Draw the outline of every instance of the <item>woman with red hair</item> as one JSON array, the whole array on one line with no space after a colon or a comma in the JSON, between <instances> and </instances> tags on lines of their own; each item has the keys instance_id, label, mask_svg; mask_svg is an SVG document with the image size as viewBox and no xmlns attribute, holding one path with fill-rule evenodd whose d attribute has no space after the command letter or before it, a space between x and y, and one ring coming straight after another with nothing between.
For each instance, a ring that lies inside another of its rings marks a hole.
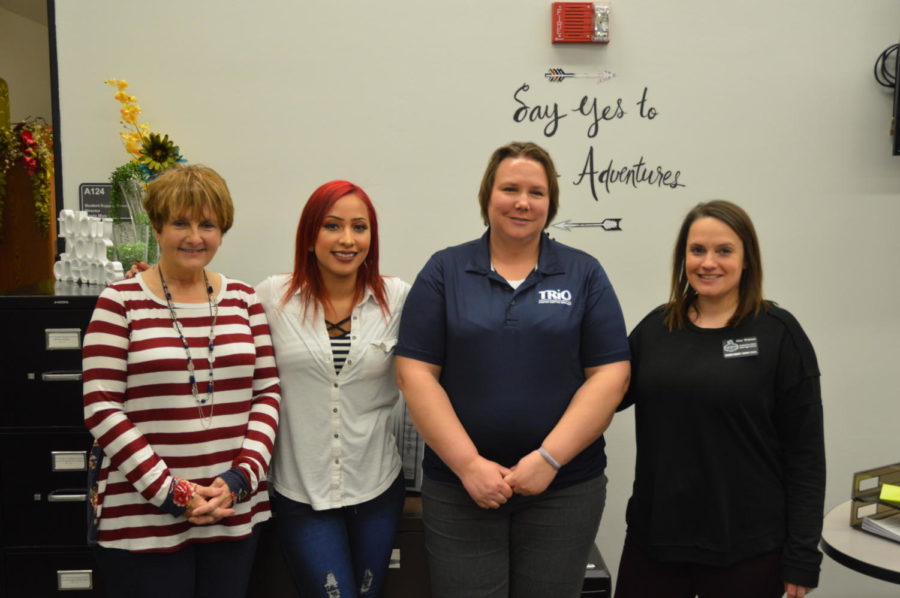
<instances>
[{"instance_id":1,"label":"woman with red hair","mask_svg":"<svg viewBox=\"0 0 900 598\"><path fill-rule=\"evenodd\" d=\"M393 350L397 340L399 317L410 285L396 278L382 277L378 269L378 222L371 200L361 188L347 181L331 181L314 190L303 210L297 230L294 273L271 276L256 287L268 317L283 387L282 421L269 474L280 545L301 596L375 597L383 591L396 527L403 507L404 485L391 420L399 395L394 376Z\"/></svg>"}]
</instances>

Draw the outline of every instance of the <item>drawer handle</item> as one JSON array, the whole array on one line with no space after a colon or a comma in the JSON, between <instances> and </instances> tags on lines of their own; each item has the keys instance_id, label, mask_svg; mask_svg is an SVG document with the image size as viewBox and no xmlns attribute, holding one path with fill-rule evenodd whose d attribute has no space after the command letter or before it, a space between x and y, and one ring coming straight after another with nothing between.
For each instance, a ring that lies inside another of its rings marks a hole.
<instances>
[{"instance_id":1,"label":"drawer handle","mask_svg":"<svg viewBox=\"0 0 900 598\"><path fill-rule=\"evenodd\" d=\"M82 381L82 372L42 372L41 377L42 381L47 382Z\"/></svg>"},{"instance_id":2,"label":"drawer handle","mask_svg":"<svg viewBox=\"0 0 900 598\"><path fill-rule=\"evenodd\" d=\"M54 490L49 493L47 500L51 503L74 502L84 502L88 499L86 493L69 490Z\"/></svg>"}]
</instances>

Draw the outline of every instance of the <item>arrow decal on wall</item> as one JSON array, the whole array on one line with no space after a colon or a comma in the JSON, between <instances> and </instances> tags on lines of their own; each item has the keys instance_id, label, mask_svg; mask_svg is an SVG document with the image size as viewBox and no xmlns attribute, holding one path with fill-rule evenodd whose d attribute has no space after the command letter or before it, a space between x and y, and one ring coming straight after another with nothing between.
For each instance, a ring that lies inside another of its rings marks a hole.
<instances>
[{"instance_id":1,"label":"arrow decal on wall","mask_svg":"<svg viewBox=\"0 0 900 598\"><path fill-rule=\"evenodd\" d=\"M561 82L568 78L596 78L598 83L601 83L615 77L615 73L608 70L604 70L599 73L578 73L566 72L564 69L556 67L552 67L543 75L551 82Z\"/></svg>"},{"instance_id":2,"label":"arrow decal on wall","mask_svg":"<svg viewBox=\"0 0 900 598\"><path fill-rule=\"evenodd\" d=\"M572 228L600 228L606 231L622 231L620 224L622 218L606 218L599 222L572 222L568 220L552 224L552 226L570 232Z\"/></svg>"}]
</instances>

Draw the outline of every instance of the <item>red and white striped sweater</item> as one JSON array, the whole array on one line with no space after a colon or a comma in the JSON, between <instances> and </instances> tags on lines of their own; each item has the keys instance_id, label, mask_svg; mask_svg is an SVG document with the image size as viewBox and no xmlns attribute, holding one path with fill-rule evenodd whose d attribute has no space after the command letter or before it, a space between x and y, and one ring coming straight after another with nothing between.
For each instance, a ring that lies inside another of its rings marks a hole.
<instances>
[{"instance_id":1,"label":"red and white striped sweater","mask_svg":"<svg viewBox=\"0 0 900 598\"><path fill-rule=\"evenodd\" d=\"M173 551L190 542L244 537L250 534L253 526L271 517L265 478L278 425L280 390L273 350L264 311L251 286L222 277L215 330L214 403L211 425L204 429L196 400L192 395L185 351L165 302L149 292L140 276L111 285L101 293L84 339L83 359L85 424L104 451L95 506L99 521L98 542L105 547L139 551ZM175 476L205 485L236 466L248 485L249 495L233 507L237 513L212 525L196 526L161 509ZM173 304L192 353L200 398L206 397L208 374L209 305L205 302Z\"/></svg>"}]
</instances>

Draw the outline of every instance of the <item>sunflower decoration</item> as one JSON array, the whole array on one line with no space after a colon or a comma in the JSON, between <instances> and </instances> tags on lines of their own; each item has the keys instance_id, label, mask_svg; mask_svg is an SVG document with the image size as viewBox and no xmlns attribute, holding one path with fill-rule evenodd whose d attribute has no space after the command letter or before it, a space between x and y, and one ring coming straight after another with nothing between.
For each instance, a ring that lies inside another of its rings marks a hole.
<instances>
[{"instance_id":1,"label":"sunflower decoration","mask_svg":"<svg viewBox=\"0 0 900 598\"><path fill-rule=\"evenodd\" d=\"M126 150L132 157L132 161L141 168L143 182L150 182L166 170L186 160L182 157L179 147L165 134L151 132L148 125L138 120L142 110L136 97L127 92L128 82L123 80L111 79L104 82L116 88L115 98L120 104L120 121L124 130L119 133Z\"/></svg>"},{"instance_id":2,"label":"sunflower decoration","mask_svg":"<svg viewBox=\"0 0 900 598\"><path fill-rule=\"evenodd\" d=\"M179 147L172 142L167 135L161 136L155 133L149 133L143 141L142 147L141 156L138 160L140 164L148 169L152 173L157 175L163 171L175 165L181 157L179 151Z\"/></svg>"}]
</instances>

